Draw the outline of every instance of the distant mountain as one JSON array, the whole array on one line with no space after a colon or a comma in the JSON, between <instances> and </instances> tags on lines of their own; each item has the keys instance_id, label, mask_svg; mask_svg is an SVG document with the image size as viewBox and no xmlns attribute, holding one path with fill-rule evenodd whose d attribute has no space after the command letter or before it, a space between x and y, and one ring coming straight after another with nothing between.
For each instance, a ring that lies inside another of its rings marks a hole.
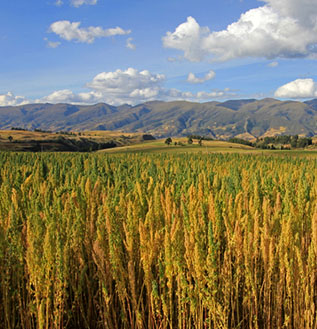
<instances>
[{"instance_id":1,"label":"distant mountain","mask_svg":"<svg viewBox=\"0 0 317 329\"><path fill-rule=\"evenodd\" d=\"M102 103L89 106L83 106L67 104L34 104L12 107L0 107L0 129L11 129L11 127L18 127L28 129L38 129L56 131L109 130L119 130L127 132L144 132L152 134L157 137L180 136L191 134L207 135L219 138L228 138L239 135L249 136L248 138L281 134L296 134L310 136L317 134L317 99L305 102L289 101L281 101L274 99L267 98L260 100L251 99L243 100L231 100L223 102L217 102L197 103L182 101L167 102L157 101L144 103L136 106L124 105L117 107Z\"/></svg>"}]
</instances>

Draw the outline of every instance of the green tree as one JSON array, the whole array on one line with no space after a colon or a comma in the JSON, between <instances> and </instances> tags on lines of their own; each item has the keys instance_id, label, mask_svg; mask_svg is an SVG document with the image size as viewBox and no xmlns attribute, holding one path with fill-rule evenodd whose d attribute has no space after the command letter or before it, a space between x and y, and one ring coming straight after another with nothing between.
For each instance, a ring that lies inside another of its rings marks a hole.
<instances>
[{"instance_id":1,"label":"green tree","mask_svg":"<svg viewBox=\"0 0 317 329\"><path fill-rule=\"evenodd\" d=\"M169 137L165 140L165 144L170 145L172 143L172 139Z\"/></svg>"}]
</instances>

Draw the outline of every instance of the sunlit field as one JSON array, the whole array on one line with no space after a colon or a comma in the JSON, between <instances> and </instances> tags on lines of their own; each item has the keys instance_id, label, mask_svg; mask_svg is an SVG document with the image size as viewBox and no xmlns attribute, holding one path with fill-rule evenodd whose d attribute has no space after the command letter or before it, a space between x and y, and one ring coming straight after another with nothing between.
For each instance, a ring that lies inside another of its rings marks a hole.
<instances>
[{"instance_id":1,"label":"sunlit field","mask_svg":"<svg viewBox=\"0 0 317 329\"><path fill-rule=\"evenodd\" d=\"M133 145L113 148L98 151L99 153L112 154L124 154L128 153L133 154L140 153L144 154L155 153L180 154L186 154L199 153L204 154L221 153L225 154L230 153L248 154L284 157L300 157L317 158L317 148L307 149L277 150L266 150L258 149L245 145L216 140L212 141L203 141L201 147L195 139L192 145L187 143L187 138L172 138L172 145L166 145L164 139L161 139L153 141L148 141ZM176 141L177 145L174 144Z\"/></svg>"},{"instance_id":2,"label":"sunlit field","mask_svg":"<svg viewBox=\"0 0 317 329\"><path fill-rule=\"evenodd\" d=\"M114 154L0 153L0 318L2 328L242 328L316 328L317 262L317 163L315 159L244 154L174 154L168 153L146 154Z\"/></svg>"}]
</instances>

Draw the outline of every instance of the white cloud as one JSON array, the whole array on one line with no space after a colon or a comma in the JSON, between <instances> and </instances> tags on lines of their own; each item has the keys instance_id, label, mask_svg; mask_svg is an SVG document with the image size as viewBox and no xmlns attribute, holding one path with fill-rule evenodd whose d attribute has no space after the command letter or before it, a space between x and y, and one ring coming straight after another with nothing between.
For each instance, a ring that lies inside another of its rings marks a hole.
<instances>
[{"instance_id":1,"label":"white cloud","mask_svg":"<svg viewBox=\"0 0 317 329\"><path fill-rule=\"evenodd\" d=\"M125 30L119 27L114 28L104 29L101 27L93 27L93 26L85 28L80 28L80 22L71 22L66 20L64 21L58 21L51 24L49 31L55 33L63 39L70 41L75 40L76 42L89 43L93 43L96 38L100 38L113 36L120 35L126 35L132 32L129 30Z\"/></svg>"},{"instance_id":2,"label":"white cloud","mask_svg":"<svg viewBox=\"0 0 317 329\"><path fill-rule=\"evenodd\" d=\"M171 56L167 58L167 61L172 63L173 62L177 62L179 63L184 62L184 57L180 56L175 57Z\"/></svg>"},{"instance_id":3,"label":"white cloud","mask_svg":"<svg viewBox=\"0 0 317 329\"><path fill-rule=\"evenodd\" d=\"M177 60L177 58L173 57L168 57L167 60L169 62L176 62Z\"/></svg>"},{"instance_id":4,"label":"white cloud","mask_svg":"<svg viewBox=\"0 0 317 329\"><path fill-rule=\"evenodd\" d=\"M197 99L208 99L217 98L228 97L229 95L233 96L236 94L232 93L227 93L229 92L225 90L223 91L214 91L208 92L202 91L197 93L196 96Z\"/></svg>"},{"instance_id":5,"label":"white cloud","mask_svg":"<svg viewBox=\"0 0 317 329\"><path fill-rule=\"evenodd\" d=\"M56 48L60 46L61 44L61 43L57 41L58 42L53 42L49 40L47 39L49 38L44 38L44 39L46 42L47 47L50 48Z\"/></svg>"},{"instance_id":6,"label":"white cloud","mask_svg":"<svg viewBox=\"0 0 317 329\"><path fill-rule=\"evenodd\" d=\"M46 103L63 103L86 104L91 104L103 102L113 105L117 105L125 103L135 104L150 100L162 99L162 97L167 97L166 90L161 86L165 79L164 75L151 73L147 70L139 71L133 68L129 68L126 70L117 70L113 72L103 72L95 76L92 81L86 84L86 87L90 89L90 92L79 93L77 94L68 89L56 91L47 96L37 100L35 102Z\"/></svg>"},{"instance_id":7,"label":"white cloud","mask_svg":"<svg viewBox=\"0 0 317 329\"><path fill-rule=\"evenodd\" d=\"M291 17L299 21L301 25L312 27L315 27L316 25L317 8L315 0L261 0L267 3L273 10L277 12L282 16L287 17Z\"/></svg>"},{"instance_id":8,"label":"white cloud","mask_svg":"<svg viewBox=\"0 0 317 329\"><path fill-rule=\"evenodd\" d=\"M186 22L178 26L174 32L167 32L162 39L164 47L177 49L184 52L184 57L191 61L200 61L207 57L211 57L214 60L224 61L237 58L252 57L263 57L271 59L280 57L289 58L314 56L316 51L317 37L317 11L316 0L267 0L265 5L248 11L242 14L239 20L227 26L225 30L212 32L206 27L201 27L193 17L188 17Z\"/></svg>"},{"instance_id":9,"label":"white cloud","mask_svg":"<svg viewBox=\"0 0 317 329\"><path fill-rule=\"evenodd\" d=\"M277 67L279 64L279 63L275 61L270 63L266 66L273 68Z\"/></svg>"},{"instance_id":10,"label":"white cloud","mask_svg":"<svg viewBox=\"0 0 317 329\"><path fill-rule=\"evenodd\" d=\"M200 78L196 77L194 73L189 73L187 78L187 82L194 84L200 84L205 82L214 78L216 74L215 73L214 71L210 70L204 77Z\"/></svg>"},{"instance_id":11,"label":"white cloud","mask_svg":"<svg viewBox=\"0 0 317 329\"><path fill-rule=\"evenodd\" d=\"M162 84L165 79L165 76L161 74L153 74L146 70L140 71L133 68L129 68L126 70L117 70L113 72L103 72L94 77L94 78L91 82L87 84L87 87L102 94L105 100L111 104L128 103L134 103L159 97L162 89Z\"/></svg>"},{"instance_id":12,"label":"white cloud","mask_svg":"<svg viewBox=\"0 0 317 329\"><path fill-rule=\"evenodd\" d=\"M61 0L56 0L55 5L58 6L62 6L63 5L63 1Z\"/></svg>"},{"instance_id":13,"label":"white cloud","mask_svg":"<svg viewBox=\"0 0 317 329\"><path fill-rule=\"evenodd\" d=\"M97 103L102 99L102 95L94 92L80 93L76 94L71 91L72 90L64 89L66 90L62 90L56 91L47 96L44 97L40 99L35 100L36 103L63 103L84 104L88 104Z\"/></svg>"},{"instance_id":14,"label":"white cloud","mask_svg":"<svg viewBox=\"0 0 317 329\"><path fill-rule=\"evenodd\" d=\"M191 92L183 92L173 88L171 89L165 90L161 93L164 94L164 100L168 100L167 101L171 100L182 99L189 100L194 98L196 96Z\"/></svg>"},{"instance_id":15,"label":"white cloud","mask_svg":"<svg viewBox=\"0 0 317 329\"><path fill-rule=\"evenodd\" d=\"M24 97L22 96L15 96L13 93L9 92L6 94L0 94L0 106L15 106L27 104L30 102Z\"/></svg>"},{"instance_id":16,"label":"white cloud","mask_svg":"<svg viewBox=\"0 0 317 329\"><path fill-rule=\"evenodd\" d=\"M133 39L134 38L128 38L126 42L126 47L132 50L135 50L136 48L135 44L132 43Z\"/></svg>"},{"instance_id":17,"label":"white cloud","mask_svg":"<svg viewBox=\"0 0 317 329\"><path fill-rule=\"evenodd\" d=\"M70 0L70 5L71 5L77 8L85 4L88 5L96 5L98 0ZM61 6L65 3L61 0L56 0L55 5L57 6Z\"/></svg>"},{"instance_id":18,"label":"white cloud","mask_svg":"<svg viewBox=\"0 0 317 329\"><path fill-rule=\"evenodd\" d=\"M165 76L161 74L152 74L147 70L139 71L133 68L129 68L124 71L119 69L113 72L103 72L94 77L94 78L91 82L87 84L88 87L97 90L101 90L112 93L122 93L122 88L124 88L123 93L129 93L137 89L143 89L149 87L157 87L161 82L165 80Z\"/></svg>"},{"instance_id":19,"label":"white cloud","mask_svg":"<svg viewBox=\"0 0 317 329\"><path fill-rule=\"evenodd\" d=\"M28 100L21 96L15 96L11 93L0 95L0 106L17 105L32 103L55 103L92 104L103 102L113 105L118 105L126 103L133 105L148 101L157 100L169 101L174 100L185 100L194 101L220 99L231 97L236 95L229 89L205 91L201 91L194 93L187 91L181 91L177 89L169 89L164 87L165 75L152 73L147 70L140 71L133 68L129 68L125 70L117 70L113 72L103 72L95 76L92 81L86 84L87 92L75 93L71 90L67 89L54 91L47 96L34 100Z\"/></svg>"},{"instance_id":20,"label":"white cloud","mask_svg":"<svg viewBox=\"0 0 317 329\"><path fill-rule=\"evenodd\" d=\"M173 48L178 49L184 51L184 57L192 61L198 61L202 60L207 53L201 46L203 40L210 32L208 28L201 28L194 18L188 17L186 22L178 26L174 33L168 32L163 39L163 45L168 48Z\"/></svg>"},{"instance_id":21,"label":"white cloud","mask_svg":"<svg viewBox=\"0 0 317 329\"><path fill-rule=\"evenodd\" d=\"M167 101L178 100L198 101L203 101L217 99L224 99L237 96L236 95L236 93L235 93L228 88L226 88L222 90L200 91L196 93L188 92L183 92L176 89L173 89L165 90L164 97L163 99Z\"/></svg>"},{"instance_id":22,"label":"white cloud","mask_svg":"<svg viewBox=\"0 0 317 329\"><path fill-rule=\"evenodd\" d=\"M79 7L83 5L84 4L91 5L95 5L97 4L97 0L71 0L71 4L75 7Z\"/></svg>"},{"instance_id":23,"label":"white cloud","mask_svg":"<svg viewBox=\"0 0 317 329\"><path fill-rule=\"evenodd\" d=\"M275 93L275 97L284 98L310 98L317 97L317 86L316 82L313 81L313 79L297 79L282 86L277 89Z\"/></svg>"},{"instance_id":24,"label":"white cloud","mask_svg":"<svg viewBox=\"0 0 317 329\"><path fill-rule=\"evenodd\" d=\"M48 47L51 48L56 48L60 46L62 44L59 42L54 42L48 41L47 44Z\"/></svg>"}]
</instances>

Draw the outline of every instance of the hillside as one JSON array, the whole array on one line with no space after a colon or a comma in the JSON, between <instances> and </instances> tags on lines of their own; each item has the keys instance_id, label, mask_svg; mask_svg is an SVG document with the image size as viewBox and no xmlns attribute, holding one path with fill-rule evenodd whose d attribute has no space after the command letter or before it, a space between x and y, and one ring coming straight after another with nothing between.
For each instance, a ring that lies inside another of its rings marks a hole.
<instances>
[{"instance_id":1,"label":"hillside","mask_svg":"<svg viewBox=\"0 0 317 329\"><path fill-rule=\"evenodd\" d=\"M81 152L86 152L106 149L143 143L148 140L152 140L154 139L151 135L141 134L140 133L124 134L119 132L99 131L93 131L77 133L53 133L37 131L8 130L0 131L0 151L31 151L35 152L48 151Z\"/></svg>"},{"instance_id":2,"label":"hillside","mask_svg":"<svg viewBox=\"0 0 317 329\"><path fill-rule=\"evenodd\" d=\"M176 136L184 136L190 134L198 134L220 138L228 138L243 134L249 138L282 134L296 134L310 136L317 134L317 99L305 102L289 101L282 101L268 98L261 100L250 99L246 100L233 100L222 102L195 103L182 101L166 102L155 101L133 106L125 105L117 107L101 103L96 105L84 106L65 104L34 104L12 107L0 107L0 129L11 129L11 127L19 127L29 129L39 129L55 131L120 130L126 132L146 132L157 137Z\"/></svg>"}]
</instances>

